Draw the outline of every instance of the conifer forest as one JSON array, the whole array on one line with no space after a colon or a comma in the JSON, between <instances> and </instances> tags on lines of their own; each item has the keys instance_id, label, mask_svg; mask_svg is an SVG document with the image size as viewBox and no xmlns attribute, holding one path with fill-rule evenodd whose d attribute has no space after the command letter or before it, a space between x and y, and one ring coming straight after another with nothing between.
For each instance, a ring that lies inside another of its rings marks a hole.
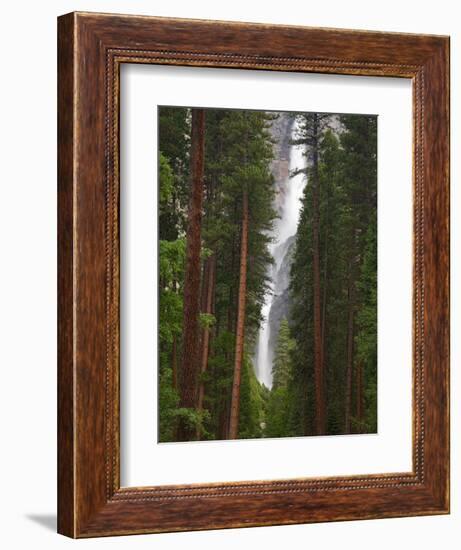
<instances>
[{"instance_id":1,"label":"conifer forest","mask_svg":"<svg viewBox=\"0 0 461 550\"><path fill-rule=\"evenodd\" d=\"M377 116L371 115L253 111L249 110L158 107L159 326L158 330L159 378L158 427L159 442L294 437L377 432Z\"/></svg>"}]
</instances>

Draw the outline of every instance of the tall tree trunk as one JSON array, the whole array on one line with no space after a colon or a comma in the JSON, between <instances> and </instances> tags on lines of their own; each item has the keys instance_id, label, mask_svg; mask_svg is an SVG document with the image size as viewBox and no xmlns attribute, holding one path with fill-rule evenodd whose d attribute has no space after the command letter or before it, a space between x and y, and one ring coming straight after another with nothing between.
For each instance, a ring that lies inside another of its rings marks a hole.
<instances>
[{"instance_id":1,"label":"tall tree trunk","mask_svg":"<svg viewBox=\"0 0 461 550\"><path fill-rule=\"evenodd\" d=\"M202 285L201 289L200 308L200 312L206 312L207 295L208 289L207 283L208 283L209 260L209 258L207 258L204 263L203 268L201 281Z\"/></svg>"},{"instance_id":2,"label":"tall tree trunk","mask_svg":"<svg viewBox=\"0 0 461 550\"><path fill-rule=\"evenodd\" d=\"M186 260L184 289L183 330L183 345L180 392L180 408L196 408L199 343L200 279L201 227L203 194L205 113L203 109L192 109L191 134L191 193L189 205L186 250ZM179 422L178 433L178 441L187 441L194 438L196 430L183 419Z\"/></svg>"},{"instance_id":3,"label":"tall tree trunk","mask_svg":"<svg viewBox=\"0 0 461 550\"><path fill-rule=\"evenodd\" d=\"M320 224L320 185L318 169L319 151L319 124L318 115L314 115L312 148L313 158L312 173L313 195L313 274L314 298L313 302L314 308L314 375L316 404L315 427L316 433L320 435L324 434L326 430L325 401L324 380L324 362L323 357L322 334L321 295L320 272L320 244L319 240Z\"/></svg>"},{"instance_id":4,"label":"tall tree trunk","mask_svg":"<svg viewBox=\"0 0 461 550\"><path fill-rule=\"evenodd\" d=\"M202 332L202 337L201 341L202 345L201 354L201 364L200 369L201 379L199 385L198 402L197 407L199 411L203 411L203 404L205 392L205 387L203 379L203 374L207 371L211 335L211 331L210 327L205 327ZM212 314L213 298L214 293L216 256L214 254L207 259L207 267L205 271L207 276L205 280L206 294L204 312L208 314ZM197 436L200 440L201 431L199 427L197 430Z\"/></svg>"},{"instance_id":5,"label":"tall tree trunk","mask_svg":"<svg viewBox=\"0 0 461 550\"><path fill-rule=\"evenodd\" d=\"M328 270L328 251L329 229L329 195L327 194L326 202L325 225L325 231L324 258L323 290L322 311L322 322L321 345L323 357L325 363L325 342L326 326L327 304Z\"/></svg>"},{"instance_id":6,"label":"tall tree trunk","mask_svg":"<svg viewBox=\"0 0 461 550\"><path fill-rule=\"evenodd\" d=\"M349 275L348 302L348 312L347 335L347 350L346 373L346 389L345 412L345 433L351 433L351 416L352 394L352 380L354 337L354 318L355 300L354 283L352 271L352 262L351 262Z\"/></svg>"},{"instance_id":7,"label":"tall tree trunk","mask_svg":"<svg viewBox=\"0 0 461 550\"><path fill-rule=\"evenodd\" d=\"M325 221L325 242L323 251L324 257L324 262L322 307L322 320L321 339L322 361L322 367L324 374L324 413L325 417L324 422L324 433L327 433L328 415L326 411L326 402L328 402L330 397L334 395L331 385L331 376L327 370L328 363L326 342L327 324L327 300L328 278L328 207L328 201L327 203Z\"/></svg>"},{"instance_id":8,"label":"tall tree trunk","mask_svg":"<svg viewBox=\"0 0 461 550\"><path fill-rule=\"evenodd\" d=\"M229 439L236 439L238 435L240 396L241 373L243 356L246 297L247 264L248 242L248 227L249 223L248 200L248 192L245 188L243 192L242 223L241 230L240 263L240 269L237 316L235 356L233 384L232 389L230 418L229 429Z\"/></svg>"},{"instance_id":9,"label":"tall tree trunk","mask_svg":"<svg viewBox=\"0 0 461 550\"><path fill-rule=\"evenodd\" d=\"M226 386L221 393L221 399L222 407L219 424L219 437L222 439L228 439L230 418L229 413L230 402L232 391L232 387ZM227 310L226 329L228 333L232 333L235 328L234 313L236 307L235 303L235 298L233 290L233 284L229 285ZM235 234L232 235L231 254L231 263L229 273L234 274L236 256L236 241ZM224 353L226 364L230 365L233 359L233 354L226 349ZM234 209L234 219L237 214L236 206Z\"/></svg>"},{"instance_id":10,"label":"tall tree trunk","mask_svg":"<svg viewBox=\"0 0 461 550\"><path fill-rule=\"evenodd\" d=\"M173 336L171 357L172 379L172 386L176 391L178 388L178 347L177 336L175 332ZM178 284L176 278L174 278L172 283L173 291L176 295L178 292Z\"/></svg>"},{"instance_id":11,"label":"tall tree trunk","mask_svg":"<svg viewBox=\"0 0 461 550\"><path fill-rule=\"evenodd\" d=\"M234 301L233 284L230 284L229 287L228 302L227 315L227 331L232 332L234 328ZM234 232L232 236L231 255L231 260L230 273L233 274L234 272L236 256L236 240ZM234 220L237 215L236 205L234 208Z\"/></svg>"}]
</instances>

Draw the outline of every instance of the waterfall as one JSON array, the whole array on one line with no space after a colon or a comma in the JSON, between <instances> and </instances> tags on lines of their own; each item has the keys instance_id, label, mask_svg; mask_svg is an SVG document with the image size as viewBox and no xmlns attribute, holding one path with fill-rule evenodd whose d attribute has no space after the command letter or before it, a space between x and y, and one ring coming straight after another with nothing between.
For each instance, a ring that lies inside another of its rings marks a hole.
<instances>
[{"instance_id":1,"label":"waterfall","mask_svg":"<svg viewBox=\"0 0 461 550\"><path fill-rule=\"evenodd\" d=\"M271 283L271 290L266 295L262 310L263 320L259 332L255 356L256 368L256 375L259 381L270 389L272 385L272 366L274 350L274 338L271 334L270 320L271 310L277 297L287 290L289 283L289 278L283 264L285 258L287 258L289 246L293 241L297 228L301 206L301 200L305 183L305 177L303 173L290 178L290 172L305 166L305 160L303 156L301 147L289 144L289 153L288 170L278 170L278 175L274 174L278 186L276 200L279 217L275 222L271 235L272 240L268 248L274 262L269 271ZM292 130L290 138L295 136L297 126L296 122L288 127Z\"/></svg>"}]
</instances>

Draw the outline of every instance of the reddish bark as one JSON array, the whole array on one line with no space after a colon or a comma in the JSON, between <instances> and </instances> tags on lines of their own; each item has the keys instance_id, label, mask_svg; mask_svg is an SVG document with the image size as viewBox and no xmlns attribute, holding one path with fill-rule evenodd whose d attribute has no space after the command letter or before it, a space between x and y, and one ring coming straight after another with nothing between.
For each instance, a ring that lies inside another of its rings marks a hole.
<instances>
[{"instance_id":1,"label":"reddish bark","mask_svg":"<svg viewBox=\"0 0 461 550\"><path fill-rule=\"evenodd\" d=\"M245 318L246 296L247 263L248 245L248 227L249 223L248 200L248 193L246 188L243 193L242 221L241 234L240 259L240 269L237 316L235 353L234 373L232 389L230 418L229 427L229 439L236 439L238 436L239 412L240 404L240 393L241 375L244 345L244 332Z\"/></svg>"},{"instance_id":2,"label":"reddish bark","mask_svg":"<svg viewBox=\"0 0 461 550\"><path fill-rule=\"evenodd\" d=\"M205 288L204 297L205 304L203 309L205 313L212 314L215 279L216 256L212 255L207 260L205 270L206 275L204 287ZM211 330L209 327L205 327L202 332L202 340L201 361L200 374L202 375L207 371L210 344L211 334ZM200 380L199 386L198 401L197 407L199 411L203 410L203 405L205 389L203 380ZM200 439L200 429L197 429L197 435Z\"/></svg>"},{"instance_id":3,"label":"reddish bark","mask_svg":"<svg viewBox=\"0 0 461 550\"><path fill-rule=\"evenodd\" d=\"M229 287L228 304L227 313L227 331L232 332L234 328L234 301L233 284L230 284ZM234 273L235 264L236 256L236 242L235 233L232 236L231 261L230 272ZM237 215L236 207L234 209L234 219Z\"/></svg>"},{"instance_id":4,"label":"reddish bark","mask_svg":"<svg viewBox=\"0 0 461 550\"><path fill-rule=\"evenodd\" d=\"M324 242L325 240L324 249L324 263L323 286L323 292L322 315L322 325L321 344L323 352L324 364L325 362L325 346L326 324L327 299L328 277L328 246L329 236L328 232L329 222L329 197L327 197L326 208L325 220L325 224L326 228Z\"/></svg>"},{"instance_id":5,"label":"reddish bark","mask_svg":"<svg viewBox=\"0 0 461 550\"><path fill-rule=\"evenodd\" d=\"M206 310L207 294L208 289L207 286L208 281L209 259L206 259L203 266L202 279L202 283L200 303L200 310L201 312L205 312Z\"/></svg>"},{"instance_id":6,"label":"reddish bark","mask_svg":"<svg viewBox=\"0 0 461 550\"><path fill-rule=\"evenodd\" d=\"M184 291L183 326L183 347L180 392L180 408L195 408L197 397L198 362L199 348L199 317L201 233L203 190L204 160L204 125L205 114L203 109L192 109L191 136L191 193L189 205L186 250L186 261ZM186 422L180 421L178 429L178 441L186 441L194 438L196 432Z\"/></svg>"}]
</instances>

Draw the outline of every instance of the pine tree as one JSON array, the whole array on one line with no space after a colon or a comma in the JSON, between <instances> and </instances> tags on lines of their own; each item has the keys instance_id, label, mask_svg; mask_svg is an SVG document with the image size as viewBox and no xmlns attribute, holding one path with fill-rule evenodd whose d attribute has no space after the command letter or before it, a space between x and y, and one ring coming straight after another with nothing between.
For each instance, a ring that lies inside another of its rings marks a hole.
<instances>
[{"instance_id":1,"label":"pine tree","mask_svg":"<svg viewBox=\"0 0 461 550\"><path fill-rule=\"evenodd\" d=\"M269 171L269 163L272 157L272 148L267 130L268 116L263 113L253 112L234 113L232 122L228 127L232 137L232 132L237 130L241 136L240 142L234 141L233 146L240 159L240 165L234 166L231 177L228 181L233 187L236 183L239 189L237 197L240 206L236 211L241 211L238 290L233 382L230 405L229 438L234 439L238 437L239 425L240 389L242 370L242 362L245 352L245 342L253 344L261 321L261 308L267 288L267 265L270 261L267 251L268 238L264 233L271 228L275 213L272 207L272 202L274 194L272 177ZM247 295L252 295L252 299L247 301Z\"/></svg>"},{"instance_id":2,"label":"pine tree","mask_svg":"<svg viewBox=\"0 0 461 550\"><path fill-rule=\"evenodd\" d=\"M322 135L328 123L328 116L316 113L298 114L298 136L293 144L305 146L305 155L309 161L306 170L308 177L308 184L312 189L311 197L312 201L311 243L312 259L313 311L313 336L314 358L315 417L314 422L316 435L326 434L325 370L324 343L322 336L322 309L320 266L320 195L319 158Z\"/></svg>"},{"instance_id":3,"label":"pine tree","mask_svg":"<svg viewBox=\"0 0 461 550\"><path fill-rule=\"evenodd\" d=\"M235 361L231 400L229 432L229 439L236 439L238 435L241 374L244 346L245 312L246 305L247 271L248 237L249 212L248 209L248 192L245 188L242 193L242 218L241 229L240 262L239 285L237 307L236 343L235 350Z\"/></svg>"},{"instance_id":4,"label":"pine tree","mask_svg":"<svg viewBox=\"0 0 461 550\"><path fill-rule=\"evenodd\" d=\"M346 433L353 431L360 431L364 429L363 421L353 416L354 404L355 410L360 409L364 396L360 393L366 385L371 393L369 401L372 408L376 403L375 367L370 357L368 369L362 374L363 362L357 349L360 342L358 317L363 319L368 304L368 324L372 333L371 339L376 343L376 304L367 293L376 290L376 277L376 263L377 243L373 239L373 227L376 227L377 167L377 118L372 116L350 115L342 115L341 121L346 130L340 138L344 153L343 171L344 175L345 203L349 205L349 211L345 225L345 233L348 237L349 258L348 263L348 347L347 354L345 428ZM369 280L365 288L360 280L363 275L366 250L371 239L371 244L368 250ZM361 333L368 331L366 327L362 327ZM376 365L376 347L374 351Z\"/></svg>"}]
</instances>

